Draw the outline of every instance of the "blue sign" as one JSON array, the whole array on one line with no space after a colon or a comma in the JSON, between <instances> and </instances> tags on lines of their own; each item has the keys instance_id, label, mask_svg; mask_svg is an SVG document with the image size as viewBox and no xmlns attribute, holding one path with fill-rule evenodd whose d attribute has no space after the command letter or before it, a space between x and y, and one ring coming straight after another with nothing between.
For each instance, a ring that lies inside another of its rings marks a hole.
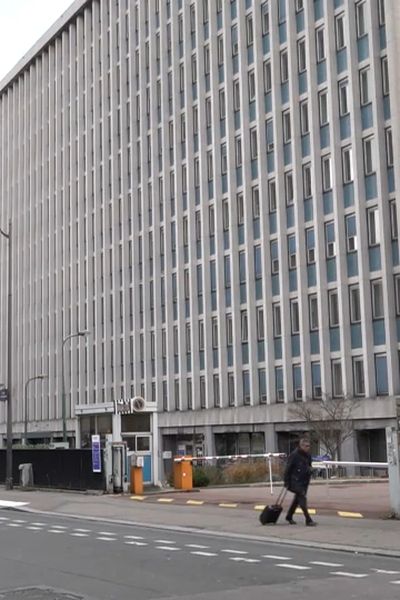
<instances>
[{"instance_id":1,"label":"blue sign","mask_svg":"<svg viewBox=\"0 0 400 600\"><path fill-rule=\"evenodd\" d=\"M95 473L100 473L102 469L101 464L101 456L100 435L91 435L92 443L92 471Z\"/></svg>"}]
</instances>

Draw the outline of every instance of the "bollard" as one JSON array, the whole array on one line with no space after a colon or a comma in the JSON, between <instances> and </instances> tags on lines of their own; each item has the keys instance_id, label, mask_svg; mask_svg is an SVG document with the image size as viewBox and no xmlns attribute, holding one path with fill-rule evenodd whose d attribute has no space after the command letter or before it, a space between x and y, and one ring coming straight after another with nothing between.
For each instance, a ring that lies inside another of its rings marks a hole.
<instances>
[{"instance_id":1,"label":"bollard","mask_svg":"<svg viewBox=\"0 0 400 600\"><path fill-rule=\"evenodd\" d=\"M193 490L193 473L191 457L175 457L180 460L174 460L173 474L174 486L176 489Z\"/></svg>"},{"instance_id":2,"label":"bollard","mask_svg":"<svg viewBox=\"0 0 400 600\"><path fill-rule=\"evenodd\" d=\"M130 474L131 478L131 486L130 490L132 494L140 495L143 494L143 470L142 466L132 466Z\"/></svg>"}]
</instances>

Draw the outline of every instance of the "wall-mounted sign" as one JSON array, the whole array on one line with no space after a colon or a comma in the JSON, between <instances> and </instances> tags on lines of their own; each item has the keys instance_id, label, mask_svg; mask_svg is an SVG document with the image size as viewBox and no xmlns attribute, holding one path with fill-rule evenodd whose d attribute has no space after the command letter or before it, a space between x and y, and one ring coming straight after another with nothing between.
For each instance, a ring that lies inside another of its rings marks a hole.
<instances>
[{"instance_id":1,"label":"wall-mounted sign","mask_svg":"<svg viewBox=\"0 0 400 600\"><path fill-rule=\"evenodd\" d=\"M92 471L95 473L100 473L102 469L101 464L101 454L100 435L91 435L92 445Z\"/></svg>"},{"instance_id":2,"label":"wall-mounted sign","mask_svg":"<svg viewBox=\"0 0 400 600\"><path fill-rule=\"evenodd\" d=\"M145 410L145 401L141 396L136 396L133 398L127 399L123 399L115 400L115 414L131 414Z\"/></svg>"},{"instance_id":3,"label":"wall-mounted sign","mask_svg":"<svg viewBox=\"0 0 400 600\"><path fill-rule=\"evenodd\" d=\"M7 388L3 388L5 387L1 388L0 389L0 401L7 401L8 396L8 392Z\"/></svg>"}]
</instances>

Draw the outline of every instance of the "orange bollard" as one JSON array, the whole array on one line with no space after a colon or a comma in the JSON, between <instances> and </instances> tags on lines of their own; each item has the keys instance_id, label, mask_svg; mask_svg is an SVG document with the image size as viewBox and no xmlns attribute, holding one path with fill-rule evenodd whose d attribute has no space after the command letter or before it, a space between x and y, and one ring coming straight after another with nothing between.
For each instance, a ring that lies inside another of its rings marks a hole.
<instances>
[{"instance_id":1,"label":"orange bollard","mask_svg":"<svg viewBox=\"0 0 400 600\"><path fill-rule=\"evenodd\" d=\"M139 495L143 494L143 467L133 466L131 468L131 493Z\"/></svg>"},{"instance_id":2,"label":"orange bollard","mask_svg":"<svg viewBox=\"0 0 400 600\"><path fill-rule=\"evenodd\" d=\"M176 489L193 490L193 473L191 457L187 456L185 457L175 457L178 458L182 458L182 459L174 463L173 474L174 486Z\"/></svg>"}]
</instances>

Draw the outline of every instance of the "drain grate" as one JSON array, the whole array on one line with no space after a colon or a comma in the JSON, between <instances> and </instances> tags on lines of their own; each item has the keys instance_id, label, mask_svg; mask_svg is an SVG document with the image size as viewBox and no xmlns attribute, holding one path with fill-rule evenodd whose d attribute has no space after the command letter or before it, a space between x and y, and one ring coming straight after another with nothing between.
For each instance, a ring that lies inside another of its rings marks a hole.
<instances>
[{"instance_id":1,"label":"drain grate","mask_svg":"<svg viewBox=\"0 0 400 600\"><path fill-rule=\"evenodd\" d=\"M23 587L25 588L20 588L9 590L0 591L0 600L84 600L84 596L80 596L64 591L46 587Z\"/></svg>"}]
</instances>

